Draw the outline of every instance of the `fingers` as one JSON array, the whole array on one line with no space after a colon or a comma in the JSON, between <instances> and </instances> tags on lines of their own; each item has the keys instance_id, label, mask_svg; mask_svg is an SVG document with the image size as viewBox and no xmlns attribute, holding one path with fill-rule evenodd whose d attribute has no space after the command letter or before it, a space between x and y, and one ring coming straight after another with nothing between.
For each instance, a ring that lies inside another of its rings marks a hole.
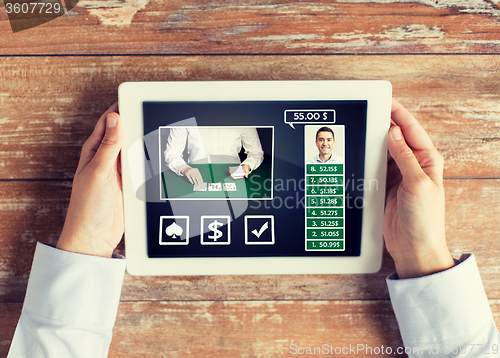
<instances>
[{"instance_id":1,"label":"fingers","mask_svg":"<svg viewBox=\"0 0 500 358\"><path fill-rule=\"evenodd\" d=\"M198 169L194 168L189 168L191 169L187 170L185 174L190 183L195 185L200 186L202 185L203 181L201 174Z\"/></svg>"},{"instance_id":2,"label":"fingers","mask_svg":"<svg viewBox=\"0 0 500 358\"><path fill-rule=\"evenodd\" d=\"M116 163L117 159L122 147L123 137L123 132L120 117L117 113L112 112L107 114L105 121L105 132L98 149L93 159L91 159L96 161L96 165L105 171L112 169Z\"/></svg>"},{"instance_id":3,"label":"fingers","mask_svg":"<svg viewBox=\"0 0 500 358\"><path fill-rule=\"evenodd\" d=\"M407 144L399 126L393 126L390 130L388 138L388 147L390 155L391 155L398 167L404 180L410 183L421 179L425 174L420 165L411 148Z\"/></svg>"},{"instance_id":4,"label":"fingers","mask_svg":"<svg viewBox=\"0 0 500 358\"><path fill-rule=\"evenodd\" d=\"M243 169L245 173L245 177L248 178L249 175L251 170L249 165L245 164L243 166L242 164L242 169Z\"/></svg>"},{"instance_id":5,"label":"fingers","mask_svg":"<svg viewBox=\"0 0 500 358\"><path fill-rule=\"evenodd\" d=\"M407 145L415 154L411 156L416 158L423 172L431 178L436 184L442 181L444 162L443 158L440 153L436 149L427 133L410 112L403 107L397 100L393 99L391 111L391 118L396 125L401 129L403 138ZM397 131L394 127L390 129L390 133ZM393 153L389 151L390 155L394 158ZM401 165L396 161L399 167ZM400 173L404 176L403 172Z\"/></svg>"},{"instance_id":6,"label":"fingers","mask_svg":"<svg viewBox=\"0 0 500 358\"><path fill-rule=\"evenodd\" d=\"M203 184L203 180L201 174L198 169L195 169L194 180L195 184L201 186Z\"/></svg>"},{"instance_id":7,"label":"fingers","mask_svg":"<svg viewBox=\"0 0 500 358\"><path fill-rule=\"evenodd\" d=\"M193 177L188 171L186 174L186 178L188 179L190 183L196 185L196 183L194 179L194 175Z\"/></svg>"},{"instance_id":8,"label":"fingers","mask_svg":"<svg viewBox=\"0 0 500 358\"><path fill-rule=\"evenodd\" d=\"M391 118L395 123L396 125L400 127L404 135L406 141L409 146L415 150L436 150L429 136L410 112L403 107L396 99L392 99Z\"/></svg>"},{"instance_id":9,"label":"fingers","mask_svg":"<svg viewBox=\"0 0 500 358\"><path fill-rule=\"evenodd\" d=\"M106 120L108 113L118 112L118 103L116 102L101 116L96 125L93 132L84 144L82 148L80 159L78 166L77 173L84 169L92 159L99 148L106 131Z\"/></svg>"},{"instance_id":10,"label":"fingers","mask_svg":"<svg viewBox=\"0 0 500 358\"><path fill-rule=\"evenodd\" d=\"M190 167L187 167L181 171L185 176L191 184L195 184L194 180L193 179L193 174L192 176L191 171L194 169Z\"/></svg>"}]
</instances>

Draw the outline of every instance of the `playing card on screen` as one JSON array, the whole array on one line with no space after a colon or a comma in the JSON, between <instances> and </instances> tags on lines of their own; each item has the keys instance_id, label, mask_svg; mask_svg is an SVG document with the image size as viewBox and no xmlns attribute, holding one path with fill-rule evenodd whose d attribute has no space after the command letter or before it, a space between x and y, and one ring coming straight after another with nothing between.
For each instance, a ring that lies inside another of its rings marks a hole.
<instances>
[{"instance_id":1,"label":"playing card on screen","mask_svg":"<svg viewBox=\"0 0 500 358\"><path fill-rule=\"evenodd\" d=\"M194 185L193 190L194 191L207 191L207 183L203 183L200 185Z\"/></svg>"},{"instance_id":2,"label":"playing card on screen","mask_svg":"<svg viewBox=\"0 0 500 358\"><path fill-rule=\"evenodd\" d=\"M223 190L226 191L235 191L237 190L236 185L235 183L224 183L223 186Z\"/></svg>"}]
</instances>

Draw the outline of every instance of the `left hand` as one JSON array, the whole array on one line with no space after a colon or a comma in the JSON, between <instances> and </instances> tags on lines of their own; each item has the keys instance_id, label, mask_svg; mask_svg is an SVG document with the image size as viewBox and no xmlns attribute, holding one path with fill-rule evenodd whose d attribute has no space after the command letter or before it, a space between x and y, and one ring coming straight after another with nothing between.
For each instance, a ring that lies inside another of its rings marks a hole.
<instances>
[{"instance_id":1,"label":"left hand","mask_svg":"<svg viewBox=\"0 0 500 358\"><path fill-rule=\"evenodd\" d=\"M63 250L84 254L106 257L111 257L114 250L122 238L124 231L121 176L120 154L123 138L123 130L120 116L116 113L119 105L115 103L99 119L93 132L83 146L79 163L74 178L70 201L64 226L56 247Z\"/></svg>"},{"instance_id":2,"label":"left hand","mask_svg":"<svg viewBox=\"0 0 500 358\"><path fill-rule=\"evenodd\" d=\"M247 179L251 171L251 167L249 165L245 164L244 164L240 166L242 167L242 168L245 172L245 176Z\"/></svg>"}]
</instances>

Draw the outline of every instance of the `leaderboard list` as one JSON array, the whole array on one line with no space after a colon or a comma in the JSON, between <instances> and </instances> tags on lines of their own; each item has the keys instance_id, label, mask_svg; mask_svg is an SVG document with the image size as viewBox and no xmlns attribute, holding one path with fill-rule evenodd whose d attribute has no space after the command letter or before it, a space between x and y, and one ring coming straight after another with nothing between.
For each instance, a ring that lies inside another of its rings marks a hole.
<instances>
[{"instance_id":1,"label":"leaderboard list","mask_svg":"<svg viewBox=\"0 0 500 358\"><path fill-rule=\"evenodd\" d=\"M305 251L345 251L345 228L344 223L345 219L344 204L344 164L319 164L306 164L306 191L305 195L306 207L305 219L306 221L306 234Z\"/></svg>"}]
</instances>

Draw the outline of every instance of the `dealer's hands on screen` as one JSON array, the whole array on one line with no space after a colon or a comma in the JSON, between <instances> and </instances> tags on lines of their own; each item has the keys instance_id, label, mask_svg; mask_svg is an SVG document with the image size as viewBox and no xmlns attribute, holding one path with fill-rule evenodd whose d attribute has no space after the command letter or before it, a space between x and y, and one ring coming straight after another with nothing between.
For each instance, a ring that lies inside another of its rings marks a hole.
<instances>
[{"instance_id":1,"label":"dealer's hands on screen","mask_svg":"<svg viewBox=\"0 0 500 358\"><path fill-rule=\"evenodd\" d=\"M114 103L99 119L92 134L83 145L79 163L74 178L70 202L64 226L56 247L63 250L84 254L106 257L111 257L114 250L122 238L124 231L121 176L120 154L123 138L123 129L120 117L117 113L118 104Z\"/></svg>"},{"instance_id":2,"label":"dealer's hands on screen","mask_svg":"<svg viewBox=\"0 0 500 358\"><path fill-rule=\"evenodd\" d=\"M245 178L249 178L248 177L251 171L251 167L247 164L245 164L241 165L241 166L245 173Z\"/></svg>"},{"instance_id":3,"label":"dealer's hands on screen","mask_svg":"<svg viewBox=\"0 0 500 358\"><path fill-rule=\"evenodd\" d=\"M181 173L186 176L190 183L199 186L201 186L203 182L203 179L200 172L197 168L187 167L183 169L182 168Z\"/></svg>"},{"instance_id":4,"label":"dealer's hands on screen","mask_svg":"<svg viewBox=\"0 0 500 358\"><path fill-rule=\"evenodd\" d=\"M386 205L383 226L383 231L387 250L394 259L398 276L402 278L410 278L419 277L442 271L454 266L454 262L447 246L445 234L445 204L443 182L443 174L444 160L432 143L428 135L413 116L400 104L393 98L391 113L392 120L396 123L389 129L388 147L391 158L388 163Z\"/></svg>"}]
</instances>

